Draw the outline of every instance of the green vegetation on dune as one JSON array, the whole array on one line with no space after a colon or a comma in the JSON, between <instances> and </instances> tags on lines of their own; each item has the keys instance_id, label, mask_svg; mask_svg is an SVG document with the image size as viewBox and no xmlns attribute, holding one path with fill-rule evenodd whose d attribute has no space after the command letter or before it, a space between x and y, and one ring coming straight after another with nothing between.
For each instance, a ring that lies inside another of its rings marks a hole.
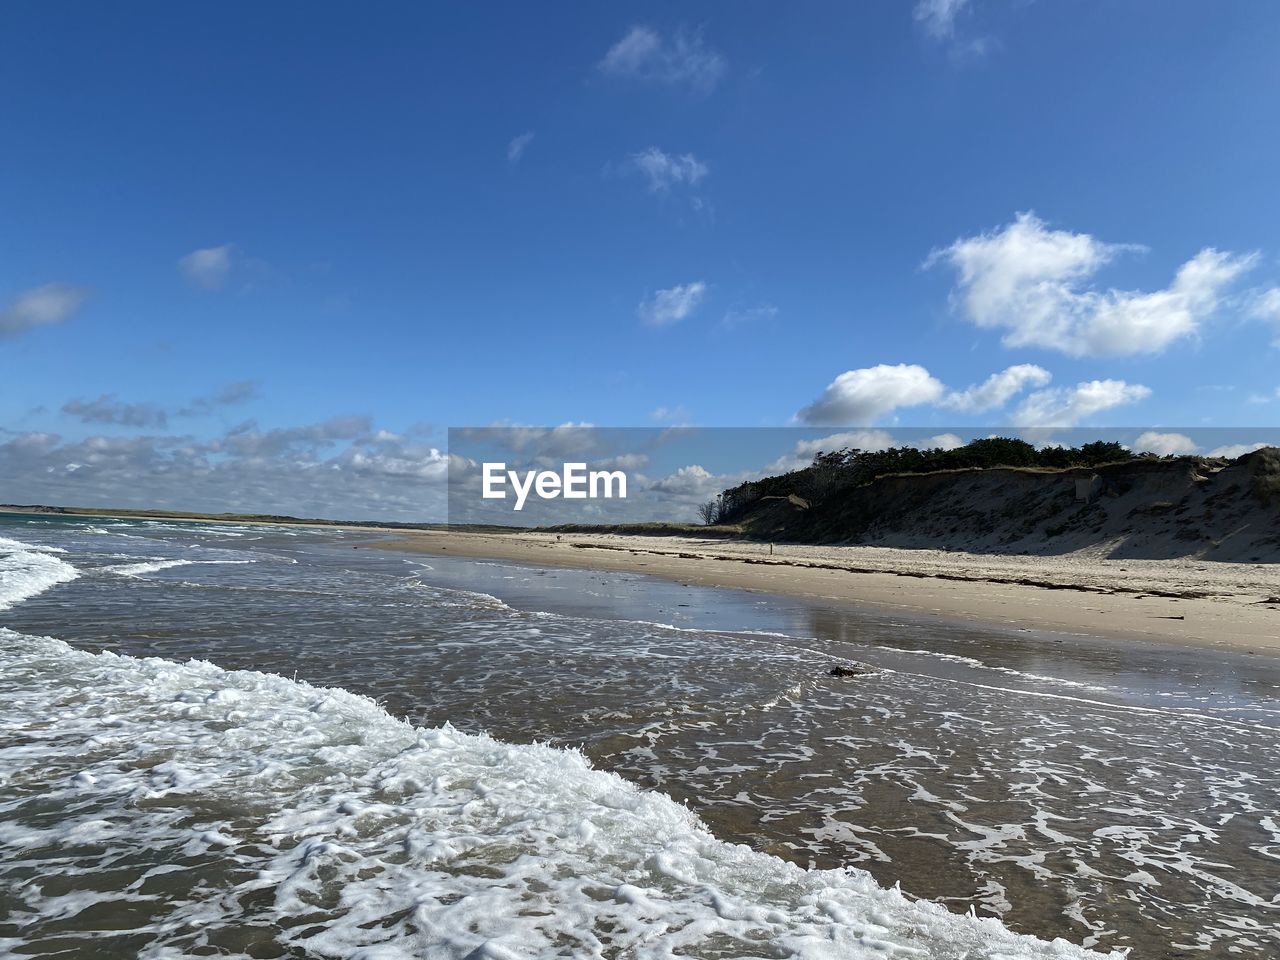
<instances>
[{"instance_id":1,"label":"green vegetation on dune","mask_svg":"<svg viewBox=\"0 0 1280 960\"><path fill-rule=\"evenodd\" d=\"M703 507L704 535L721 528L749 538L808 543L850 543L998 553L1053 554L1101 548L1109 555L1152 558L1182 556L1250 562L1275 562L1280 553L1280 449L1264 448L1236 459L1137 455L1116 443L1092 443L1073 448L1037 448L1021 440L991 437L952 450L901 448L876 451L849 449L818 453L808 467L734 486Z\"/></svg>"},{"instance_id":2,"label":"green vegetation on dune","mask_svg":"<svg viewBox=\"0 0 1280 960\"><path fill-rule=\"evenodd\" d=\"M1269 447L1258 451L1250 458L1253 468L1253 491L1264 503L1273 506L1280 506L1280 448Z\"/></svg>"},{"instance_id":3,"label":"green vegetation on dune","mask_svg":"<svg viewBox=\"0 0 1280 960\"><path fill-rule=\"evenodd\" d=\"M902 474L924 474L944 471L1007 468L1058 470L1125 462L1135 459L1135 454L1119 443L1098 441L1075 447L1038 447L1019 439L997 437L974 440L962 447L922 449L904 446L872 451L849 448L829 452L819 451L809 466L786 474L743 483L722 493L714 511L708 511L715 523L735 523L762 498L796 495L810 502L822 500L836 493L865 485L880 477Z\"/></svg>"}]
</instances>

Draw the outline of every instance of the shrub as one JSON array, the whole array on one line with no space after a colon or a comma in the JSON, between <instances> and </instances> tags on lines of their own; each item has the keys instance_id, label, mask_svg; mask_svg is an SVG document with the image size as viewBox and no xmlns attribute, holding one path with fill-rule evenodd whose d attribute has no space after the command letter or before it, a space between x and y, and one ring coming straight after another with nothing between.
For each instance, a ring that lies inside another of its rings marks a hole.
<instances>
[{"instance_id":1,"label":"shrub","mask_svg":"<svg viewBox=\"0 0 1280 960\"><path fill-rule=\"evenodd\" d=\"M1280 448L1266 447L1256 452L1253 457L1253 470L1252 487L1254 494L1266 505L1280 505Z\"/></svg>"}]
</instances>

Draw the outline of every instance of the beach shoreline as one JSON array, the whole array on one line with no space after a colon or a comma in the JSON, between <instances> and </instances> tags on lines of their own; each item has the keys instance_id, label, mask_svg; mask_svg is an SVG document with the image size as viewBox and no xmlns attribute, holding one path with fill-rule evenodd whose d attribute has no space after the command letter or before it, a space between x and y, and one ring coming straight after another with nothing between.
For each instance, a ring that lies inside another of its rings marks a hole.
<instances>
[{"instance_id":1,"label":"beach shoreline","mask_svg":"<svg viewBox=\"0 0 1280 960\"><path fill-rule=\"evenodd\" d=\"M6 506L5 512L37 516L168 521L338 530L372 535L355 545L423 555L449 555L545 566L637 573L700 586L747 590L1015 629L1035 629L1127 641L1152 642L1280 657L1280 571L1275 564L1210 561L1192 557L1152 559L1110 559L1104 550L1033 556L861 545L829 546L715 538L506 530L419 529L361 523L266 519L80 509L70 515Z\"/></svg>"},{"instance_id":2,"label":"beach shoreline","mask_svg":"<svg viewBox=\"0 0 1280 960\"><path fill-rule=\"evenodd\" d=\"M817 546L632 535L526 532L413 531L366 542L364 546L413 553L482 558L525 564L639 573L706 587L736 588L984 624L1280 656L1280 602L1266 602L1276 596L1275 565L1219 563L1188 558L1161 560L1111 560L1096 556L1028 557L865 546Z\"/></svg>"}]
</instances>

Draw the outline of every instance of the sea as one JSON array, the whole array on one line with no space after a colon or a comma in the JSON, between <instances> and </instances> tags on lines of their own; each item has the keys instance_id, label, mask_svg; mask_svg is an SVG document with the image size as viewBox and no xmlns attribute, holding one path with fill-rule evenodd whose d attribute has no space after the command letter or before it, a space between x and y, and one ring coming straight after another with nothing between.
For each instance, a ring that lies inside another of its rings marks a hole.
<instances>
[{"instance_id":1,"label":"sea","mask_svg":"<svg viewBox=\"0 0 1280 960\"><path fill-rule=\"evenodd\" d=\"M569 570L383 550L369 531L0 513L0 956L78 958L709 958L1273 958L1280 955L1280 662L1265 655L1099 639L672 582L637 574Z\"/></svg>"}]
</instances>

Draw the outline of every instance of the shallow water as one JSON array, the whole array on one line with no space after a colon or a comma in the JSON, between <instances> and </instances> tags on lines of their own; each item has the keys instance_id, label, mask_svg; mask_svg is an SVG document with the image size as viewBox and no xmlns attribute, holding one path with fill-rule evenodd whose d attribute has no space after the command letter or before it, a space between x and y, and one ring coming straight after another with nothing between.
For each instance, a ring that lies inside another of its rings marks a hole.
<instances>
[{"instance_id":1,"label":"shallow water","mask_svg":"<svg viewBox=\"0 0 1280 960\"><path fill-rule=\"evenodd\" d=\"M877 956L870 927L844 942L827 927L840 911L938 957L966 938L992 956L1002 929L966 922L942 935L938 916L869 886L859 873L822 871L854 865L909 895L995 918L1014 930L1144 956L1272 957L1280 950L1280 668L1267 658L1105 644L1024 631L985 630L634 577L357 550L342 532L9 517L0 536L66 551L9 550L14 605L2 612L5 695L14 698L1 739L0 892L16 920L0 922L0 939L20 954L112 944L122 955L233 951L248 956L343 955L374 942L399 955L461 956L484 945L534 944L524 955ZM802 872L712 841L658 794L634 793L561 751L526 752L471 735L485 732L504 742L580 748L593 765L686 803L715 836L794 863ZM620 792L653 817L614 816L606 843L574 833L583 794ZM336 708L295 679L361 693L420 729L450 723L456 732L424 734L351 697ZM78 655L42 635L82 649L180 661L195 657L250 674ZM484 896L508 928L456 903ZM109 909L94 891L126 888ZM571 939L589 915L592 943Z\"/></svg>"}]
</instances>

